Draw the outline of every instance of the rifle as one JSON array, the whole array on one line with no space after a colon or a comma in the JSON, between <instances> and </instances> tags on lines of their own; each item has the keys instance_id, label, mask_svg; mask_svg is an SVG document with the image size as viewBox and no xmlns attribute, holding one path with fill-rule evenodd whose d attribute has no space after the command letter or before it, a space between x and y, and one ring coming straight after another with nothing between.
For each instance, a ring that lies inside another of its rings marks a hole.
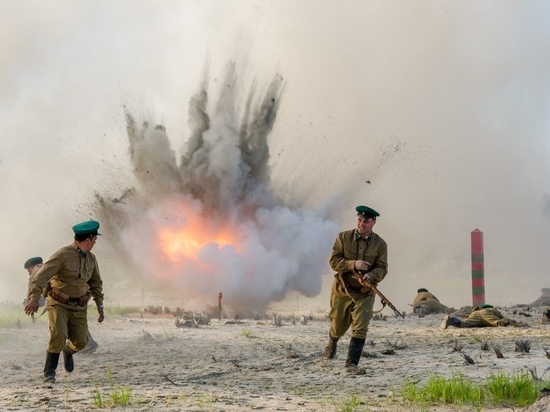
<instances>
[{"instance_id":1,"label":"rifle","mask_svg":"<svg viewBox=\"0 0 550 412\"><path fill-rule=\"evenodd\" d=\"M396 316L401 316L404 320L405 318L404 314L399 311L377 288L375 283L371 281L367 276L363 277L360 275L367 275L367 271L361 270L359 271L353 271L353 275L358 282L364 287L372 289L380 298L383 306L381 310L387 305L392 309Z\"/></svg>"}]
</instances>

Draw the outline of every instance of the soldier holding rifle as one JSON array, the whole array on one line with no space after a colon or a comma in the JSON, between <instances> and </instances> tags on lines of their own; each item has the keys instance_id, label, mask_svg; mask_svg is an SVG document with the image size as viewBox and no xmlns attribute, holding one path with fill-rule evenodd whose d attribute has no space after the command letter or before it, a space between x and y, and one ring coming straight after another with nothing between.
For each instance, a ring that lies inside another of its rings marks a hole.
<instances>
[{"instance_id":1,"label":"soldier holding rifle","mask_svg":"<svg viewBox=\"0 0 550 412\"><path fill-rule=\"evenodd\" d=\"M330 319L329 341L324 351L324 356L329 359L333 359L336 353L338 341L351 326L351 337L345 366L347 373L361 375L367 372L358 366L367 335L369 324L373 314L373 308L375 300L375 293L367 284L376 285L385 278L388 270L388 255L386 242L377 234L373 232L373 227L380 214L370 207L364 206L356 206L357 224L356 228L339 233L335 241L329 263L332 269L336 272L331 291L329 320Z\"/></svg>"}]
</instances>

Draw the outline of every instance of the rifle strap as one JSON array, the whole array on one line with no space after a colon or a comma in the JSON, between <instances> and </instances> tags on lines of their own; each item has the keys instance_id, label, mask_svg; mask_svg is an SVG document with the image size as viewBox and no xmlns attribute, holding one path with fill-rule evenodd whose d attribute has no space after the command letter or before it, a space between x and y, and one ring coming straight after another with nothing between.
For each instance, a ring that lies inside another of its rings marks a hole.
<instances>
[{"instance_id":1,"label":"rifle strap","mask_svg":"<svg viewBox=\"0 0 550 412\"><path fill-rule=\"evenodd\" d=\"M356 300L354 299L348 291L346 287L343 279L341 273L338 272L338 276L339 280L342 285L343 288L348 297L352 300L353 303L357 304ZM382 307L380 310L372 311L373 314L377 314L379 313L385 308L386 304L383 300L382 302L383 306Z\"/></svg>"}]
</instances>

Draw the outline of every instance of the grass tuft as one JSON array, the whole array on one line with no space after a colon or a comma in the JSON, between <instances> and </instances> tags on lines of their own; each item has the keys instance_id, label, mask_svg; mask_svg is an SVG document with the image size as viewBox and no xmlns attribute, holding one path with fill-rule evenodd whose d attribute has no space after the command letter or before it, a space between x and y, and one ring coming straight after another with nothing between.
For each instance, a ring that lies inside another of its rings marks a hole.
<instances>
[{"instance_id":1,"label":"grass tuft","mask_svg":"<svg viewBox=\"0 0 550 412\"><path fill-rule=\"evenodd\" d=\"M487 388L491 396L491 401L494 405L507 404L513 404L519 406L524 406L534 403L538 397L539 393L539 386L529 374L525 373L518 373L514 375L507 375L500 373L488 376Z\"/></svg>"},{"instance_id":2,"label":"grass tuft","mask_svg":"<svg viewBox=\"0 0 550 412\"><path fill-rule=\"evenodd\" d=\"M254 337L254 332L252 330L248 329L243 329L240 333L240 335L245 336L243 337L249 338L249 339Z\"/></svg>"},{"instance_id":3,"label":"grass tuft","mask_svg":"<svg viewBox=\"0 0 550 412\"><path fill-rule=\"evenodd\" d=\"M106 305L104 309L105 315L116 316L122 316L132 314L140 313L141 309L136 306L121 306L116 304L114 305ZM92 303L88 305L89 310L96 310L96 306Z\"/></svg>"},{"instance_id":4,"label":"grass tuft","mask_svg":"<svg viewBox=\"0 0 550 412\"><path fill-rule=\"evenodd\" d=\"M350 398L343 401L335 405L335 408L336 412L355 412L359 410L359 409L364 403L361 397L354 395L353 394Z\"/></svg>"},{"instance_id":5,"label":"grass tuft","mask_svg":"<svg viewBox=\"0 0 550 412\"><path fill-rule=\"evenodd\" d=\"M477 408L502 405L511 406L523 406L531 404L537 400L540 390L550 384L550 382L536 381L527 373L519 373L511 375L500 374L492 374L488 376L486 381L481 383L475 383L468 380L460 373L455 373L449 378L435 375L431 375L425 384L407 383L400 392L405 403L421 405L447 404L458 405L469 405Z\"/></svg>"}]
</instances>

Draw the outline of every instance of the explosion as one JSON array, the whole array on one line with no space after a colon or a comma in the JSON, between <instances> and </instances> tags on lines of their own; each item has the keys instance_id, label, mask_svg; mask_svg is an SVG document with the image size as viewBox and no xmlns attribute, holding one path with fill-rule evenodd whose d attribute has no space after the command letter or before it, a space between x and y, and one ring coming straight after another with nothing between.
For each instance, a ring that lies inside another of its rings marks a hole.
<instances>
[{"instance_id":1,"label":"explosion","mask_svg":"<svg viewBox=\"0 0 550 412\"><path fill-rule=\"evenodd\" d=\"M281 75L275 75L260 99L256 100L256 85L251 89L240 114L235 64L229 64L223 88L211 115L208 111L207 80L203 81L199 92L191 98L189 112L190 137L186 143L186 150L179 160L172 149L164 125L152 127L146 120L139 126L132 114L127 111L126 117L130 159L137 184L117 199L110 200L97 193L97 208L102 224L111 233L120 233L113 246L125 253L144 276L171 287L182 288L190 300L207 303L220 291L224 294L224 303L241 312L264 311L271 302L283 300L289 291L297 291L309 297L319 294L322 286L321 277L328 268L328 257L338 228L334 222L305 209L287 207L270 188L269 151L267 139L274 125L284 84Z\"/></svg>"}]
</instances>

